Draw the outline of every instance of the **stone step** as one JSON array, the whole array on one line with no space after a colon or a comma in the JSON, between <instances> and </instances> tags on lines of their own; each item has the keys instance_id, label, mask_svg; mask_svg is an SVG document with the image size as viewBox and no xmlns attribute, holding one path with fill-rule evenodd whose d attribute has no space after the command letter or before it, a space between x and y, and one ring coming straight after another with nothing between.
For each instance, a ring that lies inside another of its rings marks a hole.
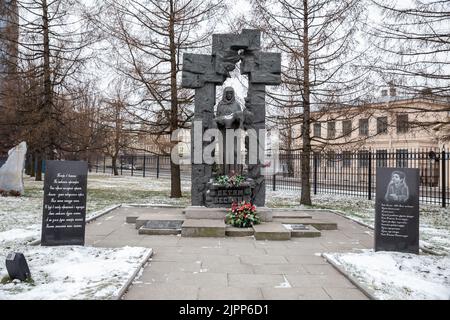
<instances>
[{"instance_id":1,"label":"stone step","mask_svg":"<svg viewBox=\"0 0 450 320\"><path fill-rule=\"evenodd\" d=\"M278 222L264 222L253 226L254 234L256 240L289 240L291 237L291 232L280 223Z\"/></svg>"},{"instance_id":2,"label":"stone step","mask_svg":"<svg viewBox=\"0 0 450 320\"><path fill-rule=\"evenodd\" d=\"M185 217L183 214L174 214L154 213L146 213L148 214L143 214L138 216L135 221L135 225L136 229L137 229L141 228L146 222L154 220L159 221L170 221L174 220L179 221L184 221Z\"/></svg>"},{"instance_id":3,"label":"stone step","mask_svg":"<svg viewBox=\"0 0 450 320\"><path fill-rule=\"evenodd\" d=\"M199 206L191 206L186 208L183 212L185 215L186 219L219 219L224 219L227 212L227 209L223 208L210 208Z\"/></svg>"},{"instance_id":4,"label":"stone step","mask_svg":"<svg viewBox=\"0 0 450 320\"><path fill-rule=\"evenodd\" d=\"M148 214L182 214L182 208L162 207L144 205L140 207L123 205L122 207L118 208L115 212L119 214L124 214L126 217L126 223L135 223L138 217Z\"/></svg>"},{"instance_id":5,"label":"stone step","mask_svg":"<svg viewBox=\"0 0 450 320\"><path fill-rule=\"evenodd\" d=\"M184 237L225 237L225 228L226 226L223 220L215 219L186 219L183 224L181 234Z\"/></svg>"},{"instance_id":6,"label":"stone step","mask_svg":"<svg viewBox=\"0 0 450 320\"><path fill-rule=\"evenodd\" d=\"M273 211L273 219L292 218L312 218L312 216L311 215L304 212L298 211L279 211L275 209Z\"/></svg>"},{"instance_id":7,"label":"stone step","mask_svg":"<svg viewBox=\"0 0 450 320\"><path fill-rule=\"evenodd\" d=\"M273 220L276 222L286 224L299 224L310 225L314 227L319 230L337 230L337 223L328 221L309 218L277 218Z\"/></svg>"},{"instance_id":8,"label":"stone step","mask_svg":"<svg viewBox=\"0 0 450 320\"><path fill-rule=\"evenodd\" d=\"M185 215L186 219L214 219L223 220L230 209L224 208L210 208L199 206L191 206L182 211ZM272 221L273 209L265 207L258 207L257 210L257 214L261 217L261 221L267 222Z\"/></svg>"},{"instance_id":9,"label":"stone step","mask_svg":"<svg viewBox=\"0 0 450 320\"><path fill-rule=\"evenodd\" d=\"M250 236L254 235L254 231L253 228L238 228L227 225L225 231L226 236L233 237L241 237Z\"/></svg>"},{"instance_id":10,"label":"stone step","mask_svg":"<svg viewBox=\"0 0 450 320\"><path fill-rule=\"evenodd\" d=\"M183 223L183 220L149 220L142 226L138 230L138 234L155 235L176 235L181 233L181 227Z\"/></svg>"},{"instance_id":11,"label":"stone step","mask_svg":"<svg viewBox=\"0 0 450 320\"><path fill-rule=\"evenodd\" d=\"M305 227L305 229L298 229L294 227L295 225L288 224L284 224L284 227L291 231L291 237L303 237L307 238L316 237L320 237L322 233L311 225L300 225Z\"/></svg>"}]
</instances>

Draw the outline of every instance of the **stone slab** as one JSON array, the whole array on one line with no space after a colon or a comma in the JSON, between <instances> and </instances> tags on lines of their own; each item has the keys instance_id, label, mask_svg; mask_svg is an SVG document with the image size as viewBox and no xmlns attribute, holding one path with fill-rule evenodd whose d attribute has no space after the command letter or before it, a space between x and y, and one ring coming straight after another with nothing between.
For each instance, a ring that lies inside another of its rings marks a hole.
<instances>
[{"instance_id":1,"label":"stone slab","mask_svg":"<svg viewBox=\"0 0 450 320\"><path fill-rule=\"evenodd\" d=\"M227 212L227 209L223 208L209 208L201 206L190 206L183 210L184 215L188 219L224 219Z\"/></svg>"},{"instance_id":2,"label":"stone slab","mask_svg":"<svg viewBox=\"0 0 450 320\"><path fill-rule=\"evenodd\" d=\"M182 230L181 235L184 237L225 237L225 224L223 220L213 219L186 219L182 226Z\"/></svg>"},{"instance_id":3,"label":"stone slab","mask_svg":"<svg viewBox=\"0 0 450 320\"><path fill-rule=\"evenodd\" d=\"M228 208L209 208L201 206L188 206L183 212L187 219L216 219L223 220L228 212ZM273 211L271 208L263 207L259 207L257 210L257 214L261 217L261 221L265 222L269 222L273 220Z\"/></svg>"},{"instance_id":4,"label":"stone slab","mask_svg":"<svg viewBox=\"0 0 450 320\"><path fill-rule=\"evenodd\" d=\"M310 225L319 230L337 230L337 223L335 222L328 221L309 218L274 218L274 222L276 222L286 224L299 224Z\"/></svg>"},{"instance_id":5,"label":"stone slab","mask_svg":"<svg viewBox=\"0 0 450 320\"><path fill-rule=\"evenodd\" d=\"M312 216L311 215L304 212L298 211L282 211L274 210L273 213L273 219L293 218L312 218Z\"/></svg>"},{"instance_id":6,"label":"stone slab","mask_svg":"<svg viewBox=\"0 0 450 320\"><path fill-rule=\"evenodd\" d=\"M140 215L133 215L131 216L127 216L126 219L126 223L132 224L136 223L136 221L139 216Z\"/></svg>"},{"instance_id":7,"label":"stone slab","mask_svg":"<svg viewBox=\"0 0 450 320\"><path fill-rule=\"evenodd\" d=\"M260 207L256 209L257 213L261 218L261 221L266 222L272 222L273 220L273 209L265 207Z\"/></svg>"},{"instance_id":8,"label":"stone slab","mask_svg":"<svg viewBox=\"0 0 450 320\"><path fill-rule=\"evenodd\" d=\"M292 229L291 232L291 237L296 237L301 238L301 237L305 238L320 237L322 233L311 225L303 225L307 228L305 229Z\"/></svg>"},{"instance_id":9,"label":"stone slab","mask_svg":"<svg viewBox=\"0 0 450 320\"><path fill-rule=\"evenodd\" d=\"M181 229L159 229L145 228L145 226L143 226L138 230L138 234L143 235L177 235L181 233Z\"/></svg>"},{"instance_id":10,"label":"stone slab","mask_svg":"<svg viewBox=\"0 0 450 320\"><path fill-rule=\"evenodd\" d=\"M175 214L155 213L146 213L148 214L143 214L138 217L135 222L135 226L137 230L138 229L144 225L148 221L153 220L164 221L175 220L184 221L185 217L183 214Z\"/></svg>"},{"instance_id":11,"label":"stone slab","mask_svg":"<svg viewBox=\"0 0 450 320\"><path fill-rule=\"evenodd\" d=\"M284 227L281 223L273 222L266 222L258 225L253 225L254 235L256 240L288 240L291 238L291 234L289 230Z\"/></svg>"},{"instance_id":12,"label":"stone slab","mask_svg":"<svg viewBox=\"0 0 450 320\"><path fill-rule=\"evenodd\" d=\"M229 287L244 288L254 288L269 287L273 287L282 286L285 281L285 279L282 275L270 274L228 274L228 281Z\"/></svg>"},{"instance_id":13,"label":"stone slab","mask_svg":"<svg viewBox=\"0 0 450 320\"><path fill-rule=\"evenodd\" d=\"M226 236L235 237L240 237L251 236L255 233L254 232L253 228L240 228L234 227L227 225L225 232Z\"/></svg>"}]
</instances>

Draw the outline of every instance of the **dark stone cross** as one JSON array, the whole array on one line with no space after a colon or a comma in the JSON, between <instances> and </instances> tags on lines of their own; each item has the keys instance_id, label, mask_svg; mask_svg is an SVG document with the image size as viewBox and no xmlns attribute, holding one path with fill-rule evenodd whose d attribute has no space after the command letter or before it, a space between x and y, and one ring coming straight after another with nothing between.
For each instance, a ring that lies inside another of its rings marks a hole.
<instances>
[{"instance_id":1,"label":"dark stone cross","mask_svg":"<svg viewBox=\"0 0 450 320\"><path fill-rule=\"evenodd\" d=\"M210 142L201 140L205 130L215 127L214 118L214 110L217 85L222 85L236 67L236 63L241 62L241 74L248 75L248 92L245 105L246 109L253 117L252 121L247 125L247 129L255 129L258 134L260 129L265 129L265 99L266 85L279 85L281 81L281 53L275 53L261 52L260 37L260 31L244 29L241 34L213 34L212 55L198 54L184 54L183 61L182 87L195 89L195 100L194 121L202 121L202 132L195 136L195 132L191 132L191 145L195 148L195 144L200 145L203 150ZM192 160L192 206L204 206L208 183L212 177L213 172L211 164L196 164ZM255 184L253 189L252 200L255 205L261 207L265 206L265 182L264 177L261 173L261 168L264 164L258 154L257 164L248 164L248 177L254 180ZM258 136L258 149L265 147L264 137ZM194 152L191 159L194 160Z\"/></svg>"}]
</instances>

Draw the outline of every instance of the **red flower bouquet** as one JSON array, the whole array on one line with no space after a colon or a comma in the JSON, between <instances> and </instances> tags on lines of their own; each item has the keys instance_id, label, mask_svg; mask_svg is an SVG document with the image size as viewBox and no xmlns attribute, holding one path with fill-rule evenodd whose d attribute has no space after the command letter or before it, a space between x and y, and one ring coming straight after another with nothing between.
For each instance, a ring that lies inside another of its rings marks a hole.
<instances>
[{"instance_id":1,"label":"red flower bouquet","mask_svg":"<svg viewBox=\"0 0 450 320\"><path fill-rule=\"evenodd\" d=\"M250 203L244 201L239 204L237 202L233 202L230 210L227 214L225 218L225 222L235 227L243 228L250 227L255 224L259 224L261 222L259 217L256 212L256 207Z\"/></svg>"}]
</instances>

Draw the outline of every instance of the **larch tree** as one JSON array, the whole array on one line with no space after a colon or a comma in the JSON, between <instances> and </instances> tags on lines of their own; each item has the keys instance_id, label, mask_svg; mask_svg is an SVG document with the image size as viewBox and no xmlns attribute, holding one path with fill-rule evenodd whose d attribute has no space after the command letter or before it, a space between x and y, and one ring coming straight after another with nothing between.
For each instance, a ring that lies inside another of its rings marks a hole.
<instances>
[{"instance_id":1,"label":"larch tree","mask_svg":"<svg viewBox=\"0 0 450 320\"><path fill-rule=\"evenodd\" d=\"M196 1L190 0L125 0L115 1L105 0L99 2L99 12L90 16L109 43L111 48L109 57L109 66L121 76L125 76L134 93L134 102L129 105L128 112L134 116L134 121L146 129L148 134L163 138L169 137L180 128L188 128L192 117L192 93L187 90L181 88L181 65L183 52L202 51L210 42L211 35L214 31L214 20L219 17L225 7L222 0ZM180 165L171 161L171 197L181 197ZM179 141L172 141L171 146L175 147Z\"/></svg>"},{"instance_id":2,"label":"larch tree","mask_svg":"<svg viewBox=\"0 0 450 320\"><path fill-rule=\"evenodd\" d=\"M264 1L252 1L255 17L249 24L260 29L264 32L266 44L269 48L276 49L282 53L282 87L268 95L271 100L271 104L276 108L298 108L302 111L290 117L298 120L301 124L301 149L302 153L301 170L302 187L301 192L301 203L307 205L311 204L310 178L311 174L310 158L312 153L310 127L312 122L311 111L318 110L329 106L332 98L336 103L345 104L354 103L363 96L365 84L365 77L362 72L358 70L357 66L364 53L355 49L358 44L357 35L365 18L363 1L351 0L266 0Z\"/></svg>"},{"instance_id":3,"label":"larch tree","mask_svg":"<svg viewBox=\"0 0 450 320\"><path fill-rule=\"evenodd\" d=\"M450 2L437 0L421 1L412 1L404 3L380 0L372 0L371 3L375 9L379 10L379 19L371 22L369 31L374 48L379 49L376 55L374 51L374 60L371 67L379 74L380 78L398 88L404 96L434 102L434 108L430 108L427 104L416 107L416 112L423 115L438 112L444 114L450 111ZM431 115L423 118L428 120L412 121L410 125L439 130L447 130L447 138L450 138L450 122L446 116Z\"/></svg>"}]
</instances>

